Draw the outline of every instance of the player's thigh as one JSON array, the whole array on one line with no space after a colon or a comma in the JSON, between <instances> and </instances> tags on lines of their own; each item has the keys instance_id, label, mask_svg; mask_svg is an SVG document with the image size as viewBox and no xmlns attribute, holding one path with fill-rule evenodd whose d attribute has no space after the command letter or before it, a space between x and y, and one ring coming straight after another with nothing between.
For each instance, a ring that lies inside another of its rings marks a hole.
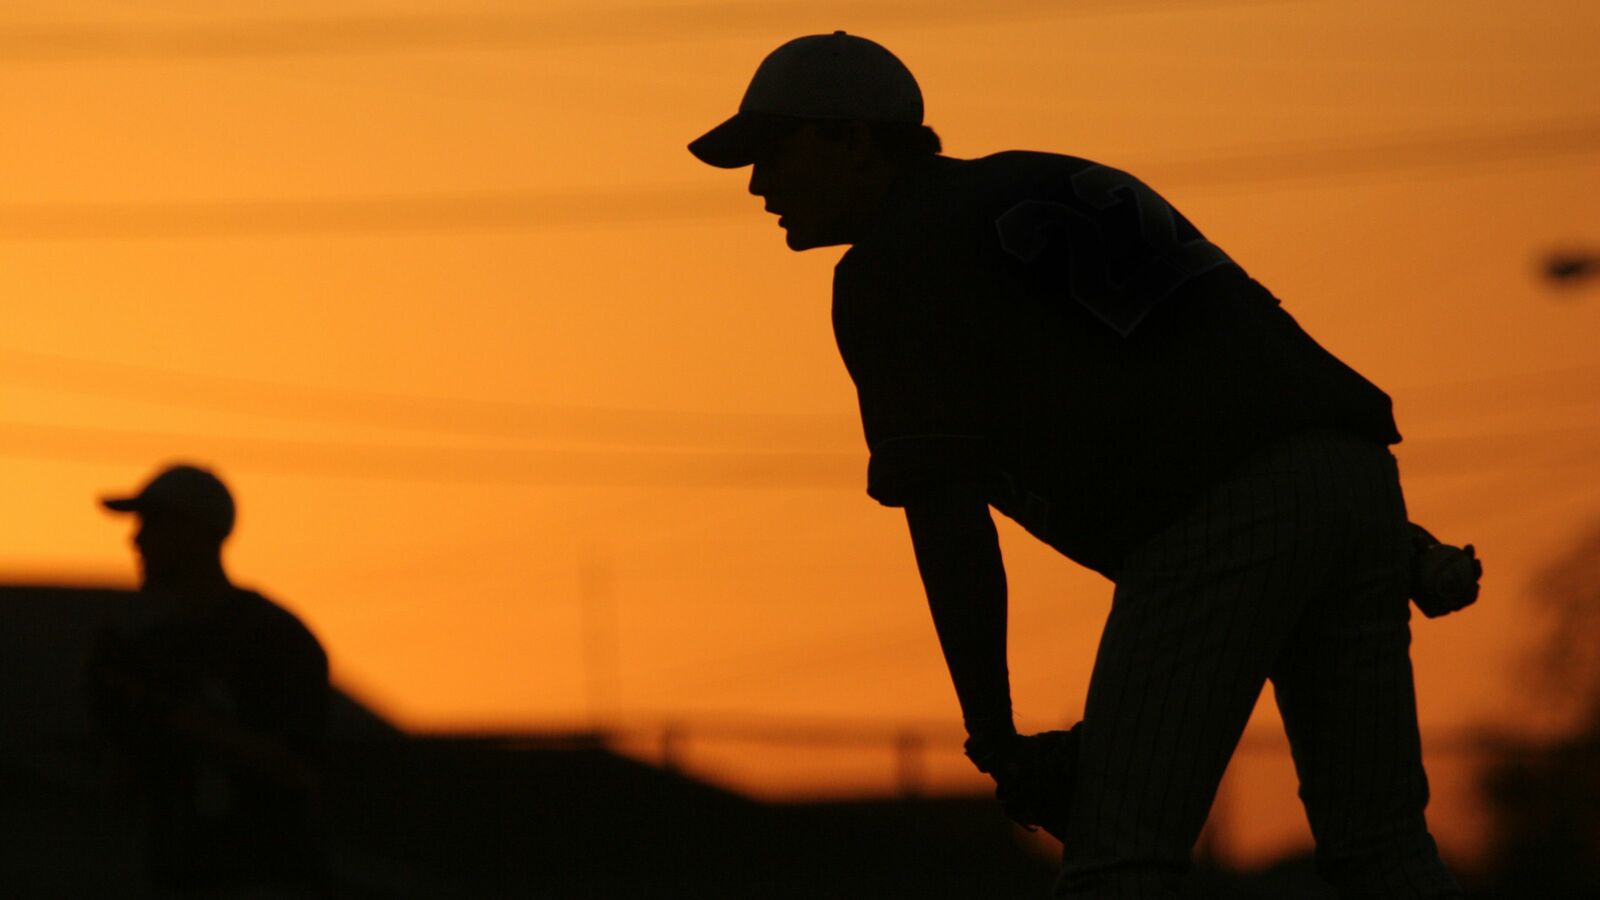
<instances>
[{"instance_id":1,"label":"player's thigh","mask_svg":"<svg viewBox=\"0 0 1600 900\"><path fill-rule=\"evenodd\" d=\"M1328 601L1309 611L1273 672L1276 697L1294 752L1309 820L1320 843L1329 846L1366 840L1379 831L1418 824L1428 791L1421 762L1410 648L1406 512L1391 465L1371 459L1369 478L1349 478L1350 491L1343 498L1353 525L1336 571L1335 591Z\"/></svg>"},{"instance_id":2,"label":"player's thigh","mask_svg":"<svg viewBox=\"0 0 1600 900\"><path fill-rule=\"evenodd\" d=\"M1083 720L1077 807L1071 817L1084 836L1121 835L1124 842L1185 854L1204 821L1222 773L1276 660L1322 580L1324 542L1318 532L1318 499L1302 485L1301 471L1272 464L1248 470L1212 491L1198 507L1132 555L1119 580L1093 672Z\"/></svg>"}]
</instances>

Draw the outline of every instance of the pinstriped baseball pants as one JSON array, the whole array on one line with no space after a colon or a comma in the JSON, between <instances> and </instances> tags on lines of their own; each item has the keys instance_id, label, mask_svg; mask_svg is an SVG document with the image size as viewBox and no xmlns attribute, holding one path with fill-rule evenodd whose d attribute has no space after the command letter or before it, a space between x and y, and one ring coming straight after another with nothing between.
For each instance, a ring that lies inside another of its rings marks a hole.
<instances>
[{"instance_id":1,"label":"pinstriped baseball pants","mask_svg":"<svg viewBox=\"0 0 1600 900\"><path fill-rule=\"evenodd\" d=\"M1267 678L1272 680L1300 780L1300 794L1316 841L1317 871L1347 898L1432 898L1461 896L1440 859L1423 817L1429 791L1422 764L1409 650L1407 517L1394 459L1387 449L1343 433L1324 430L1297 434L1255 455L1207 493L1195 508L1130 553L1119 576L1092 676L1081 730L1080 765L1056 895L1073 898L1173 898L1222 776Z\"/></svg>"}]
</instances>

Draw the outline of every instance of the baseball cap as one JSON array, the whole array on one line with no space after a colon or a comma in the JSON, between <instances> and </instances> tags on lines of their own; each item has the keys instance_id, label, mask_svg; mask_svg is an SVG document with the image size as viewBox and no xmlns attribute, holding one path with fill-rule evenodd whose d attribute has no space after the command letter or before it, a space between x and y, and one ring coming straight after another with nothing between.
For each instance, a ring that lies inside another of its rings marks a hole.
<instances>
[{"instance_id":1,"label":"baseball cap","mask_svg":"<svg viewBox=\"0 0 1600 900\"><path fill-rule=\"evenodd\" d=\"M102 505L109 510L145 514L156 511L182 518L221 538L229 535L235 522L236 510L232 495L220 479L208 469L188 464L174 464L163 469L151 478L136 495L122 498L102 498Z\"/></svg>"},{"instance_id":2,"label":"baseball cap","mask_svg":"<svg viewBox=\"0 0 1600 900\"><path fill-rule=\"evenodd\" d=\"M752 164L771 138L771 117L922 124L924 109L920 88L909 69L886 48L865 38L837 31L831 34L805 36L789 41L769 54L757 68L736 114L688 145L690 152L702 161L720 168L737 168Z\"/></svg>"}]
</instances>

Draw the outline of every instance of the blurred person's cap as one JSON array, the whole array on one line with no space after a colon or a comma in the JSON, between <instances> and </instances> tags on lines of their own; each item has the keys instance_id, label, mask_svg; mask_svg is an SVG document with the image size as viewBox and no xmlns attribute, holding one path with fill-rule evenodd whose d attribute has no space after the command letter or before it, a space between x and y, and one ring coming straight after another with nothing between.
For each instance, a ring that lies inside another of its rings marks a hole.
<instances>
[{"instance_id":1,"label":"blurred person's cap","mask_svg":"<svg viewBox=\"0 0 1600 900\"><path fill-rule=\"evenodd\" d=\"M719 168L737 168L752 164L767 147L771 136L770 117L921 124L925 110L919 86L909 69L887 49L870 40L838 31L831 34L805 36L790 41L770 53L757 68L736 114L688 145L691 153L704 162Z\"/></svg>"},{"instance_id":2,"label":"blurred person's cap","mask_svg":"<svg viewBox=\"0 0 1600 900\"><path fill-rule=\"evenodd\" d=\"M228 536L234 526L236 510L232 495L220 479L209 470L194 465L178 464L166 467L154 475L134 496L102 499L102 505L109 510L147 515L153 512L181 518L220 538Z\"/></svg>"}]
</instances>

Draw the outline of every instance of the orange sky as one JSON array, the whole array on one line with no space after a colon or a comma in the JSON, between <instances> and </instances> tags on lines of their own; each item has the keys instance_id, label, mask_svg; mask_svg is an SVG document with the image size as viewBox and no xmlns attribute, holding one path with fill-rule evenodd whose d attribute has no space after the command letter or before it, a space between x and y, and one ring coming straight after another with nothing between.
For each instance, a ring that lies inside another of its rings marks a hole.
<instances>
[{"instance_id":1,"label":"orange sky","mask_svg":"<svg viewBox=\"0 0 1600 900\"><path fill-rule=\"evenodd\" d=\"M1552 292L1535 267L1548 249L1599 242L1600 64L1591 51L1600 9L1582 0L1526 6L1504 2L1124 2L1066 15L1053 4L706 3L681 16L654 2L609 17L577 2L500 4L175 2L129 5L63 2L9 5L0 22L0 281L8 307L0 348L0 577L132 578L126 526L95 509L97 494L136 485L158 461L178 455L214 463L241 497L231 568L299 612L326 641L341 681L410 727L530 727L603 713L634 721L670 714L954 723L956 714L898 515L868 501L852 391L831 341L827 292L837 249L792 255L738 174L698 166L682 145L730 112L762 55L795 34L846 28L888 44L921 78L931 122L956 156L1021 147L1086 155L1141 174L1270 288L1320 341L1393 394L1407 443L1400 450L1413 516L1447 539L1476 541L1488 563L1484 602L1465 616L1417 624L1414 656L1425 728L1527 727L1541 717L1517 669L1536 638L1527 581L1600 507L1595 481L1600 290ZM1078 713L1109 586L1003 527L1014 598L1012 667L1021 724L1042 727ZM584 569L609 574L615 668L585 686ZM852 784L843 765L743 778L767 790ZM263 43L263 23L330 14L361 18L360 27L298 25ZM734 464L694 452L805 453L758 459L748 475L707 487ZM1462 817L1437 829L1465 847L1476 827ZM1445 778L1438 804L1461 806L1465 781ZM1290 786L1266 802L1294 814ZM656 411L727 414L685 420Z\"/></svg>"}]
</instances>

